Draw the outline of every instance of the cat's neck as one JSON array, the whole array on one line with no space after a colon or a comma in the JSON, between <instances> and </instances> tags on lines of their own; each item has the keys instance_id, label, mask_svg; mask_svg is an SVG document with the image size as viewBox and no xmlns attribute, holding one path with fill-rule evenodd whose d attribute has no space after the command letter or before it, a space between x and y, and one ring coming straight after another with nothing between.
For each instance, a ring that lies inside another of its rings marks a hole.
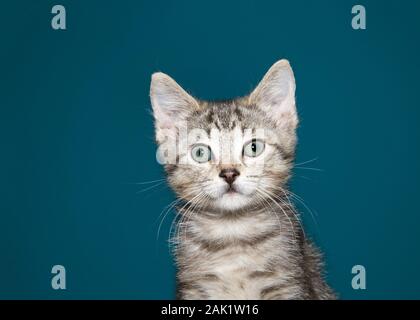
<instances>
[{"instance_id":1,"label":"cat's neck","mask_svg":"<svg viewBox=\"0 0 420 320\"><path fill-rule=\"evenodd\" d=\"M246 243L254 243L263 238L277 233L281 233L286 237L295 238L299 235L301 230L297 214L291 204L278 201L278 203L250 207L246 210L236 211L227 211L211 209L191 210L180 212L182 217L178 225L177 242L181 242L188 239L193 239L209 245L217 245L241 242Z\"/></svg>"}]
</instances>

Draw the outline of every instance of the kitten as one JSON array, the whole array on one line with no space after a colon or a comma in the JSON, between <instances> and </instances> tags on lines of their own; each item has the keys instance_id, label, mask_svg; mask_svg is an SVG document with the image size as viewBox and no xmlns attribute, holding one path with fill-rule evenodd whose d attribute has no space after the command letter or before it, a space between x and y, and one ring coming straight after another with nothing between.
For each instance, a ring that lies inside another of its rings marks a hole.
<instances>
[{"instance_id":1,"label":"kitten","mask_svg":"<svg viewBox=\"0 0 420 320\"><path fill-rule=\"evenodd\" d=\"M150 92L155 121L156 139L159 146L159 159L164 163L169 183L183 204L178 207L180 218L175 239L175 255L178 269L177 280L177 296L181 299L334 299L335 295L323 280L321 258L315 247L305 236L301 226L298 214L289 200L291 194L287 189L287 183L290 177L294 159L298 119L295 103L295 79L288 60L280 60L272 66L254 91L249 96L227 101L199 101L188 94L170 77L162 73L153 73Z\"/></svg>"}]
</instances>

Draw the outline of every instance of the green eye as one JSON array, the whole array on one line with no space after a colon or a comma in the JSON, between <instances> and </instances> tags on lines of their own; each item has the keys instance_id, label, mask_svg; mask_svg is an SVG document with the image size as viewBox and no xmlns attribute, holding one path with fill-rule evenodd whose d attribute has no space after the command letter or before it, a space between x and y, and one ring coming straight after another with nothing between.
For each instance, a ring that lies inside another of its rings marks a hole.
<instances>
[{"instance_id":1,"label":"green eye","mask_svg":"<svg viewBox=\"0 0 420 320\"><path fill-rule=\"evenodd\" d=\"M253 139L253 140L246 144L244 146L243 150L243 154L248 157L256 157L260 155L264 151L265 147L265 143L259 140Z\"/></svg>"},{"instance_id":2,"label":"green eye","mask_svg":"<svg viewBox=\"0 0 420 320\"><path fill-rule=\"evenodd\" d=\"M207 162L211 160L211 150L209 146L201 144L199 144L194 146L193 146L191 150L191 155L193 159L194 160L199 163L203 163Z\"/></svg>"}]
</instances>

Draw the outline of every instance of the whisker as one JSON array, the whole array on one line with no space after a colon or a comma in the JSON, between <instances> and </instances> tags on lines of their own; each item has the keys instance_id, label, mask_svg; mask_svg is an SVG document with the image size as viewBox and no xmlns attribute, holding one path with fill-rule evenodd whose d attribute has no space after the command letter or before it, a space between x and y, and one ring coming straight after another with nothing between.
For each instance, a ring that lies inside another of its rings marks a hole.
<instances>
[{"instance_id":1,"label":"whisker","mask_svg":"<svg viewBox=\"0 0 420 320\"><path fill-rule=\"evenodd\" d=\"M153 180L140 182L123 182L123 184L131 184L140 185L149 184L162 181L165 180L166 180L166 178L162 178L162 179Z\"/></svg>"},{"instance_id":2,"label":"whisker","mask_svg":"<svg viewBox=\"0 0 420 320\"><path fill-rule=\"evenodd\" d=\"M306 237L305 231L303 227L301 219L300 220L299 214L294 207L292 203L288 197L286 191L282 188L278 186L273 186L266 184L262 183L267 187L264 190L270 195L274 198L279 201L291 210L299 225L304 237ZM267 189L271 188L278 191L281 191L287 199L288 203L284 202L284 199L280 196ZM275 202L283 212L289 220L290 222L290 217L286 214L283 208Z\"/></svg>"},{"instance_id":3,"label":"whisker","mask_svg":"<svg viewBox=\"0 0 420 320\"><path fill-rule=\"evenodd\" d=\"M281 206L273 198L267 191L268 190L264 190L264 191L260 189L264 194L265 196L272 200L273 203L281 210L285 217L289 220L290 226L291 226L295 241L296 240L297 240L296 232L295 231L292 220L290 218Z\"/></svg>"},{"instance_id":4,"label":"whisker","mask_svg":"<svg viewBox=\"0 0 420 320\"><path fill-rule=\"evenodd\" d=\"M160 221L157 232L156 240L160 239L159 238L161 228L164 221L167 216L171 211L174 207L175 206L181 201L181 199L177 199L169 204L166 208L167 208L166 210L164 209L159 216L159 217L161 216L163 211L165 211L165 212L162 219Z\"/></svg>"},{"instance_id":5,"label":"whisker","mask_svg":"<svg viewBox=\"0 0 420 320\"><path fill-rule=\"evenodd\" d=\"M163 223L166 218L171 211L171 210L175 208L175 206L179 204L181 202L185 200L181 198L177 198L162 210L162 211L157 219L157 220L162 216L163 212L165 212L163 217L160 222L158 227L156 240L158 240L160 235L160 231ZM174 217L174 221L176 219L177 215ZM172 226L172 223L171 224Z\"/></svg>"},{"instance_id":6,"label":"whisker","mask_svg":"<svg viewBox=\"0 0 420 320\"><path fill-rule=\"evenodd\" d=\"M302 204L304 208L310 215L315 224L316 228L319 229L319 226L316 220L314 213L305 202L302 198L295 193L294 193L279 186L269 185L265 185L275 190L277 190L290 195L293 199L297 201L301 204Z\"/></svg>"},{"instance_id":7,"label":"whisker","mask_svg":"<svg viewBox=\"0 0 420 320\"><path fill-rule=\"evenodd\" d=\"M184 214L186 218L185 218L184 222L187 227L188 223L196 213L195 209L200 209L204 201L203 201L206 197L206 195L202 192L200 192L196 200L196 203L193 203L191 207L189 208L187 208L187 210ZM187 233L187 229L185 226L184 231L184 238L186 241Z\"/></svg>"},{"instance_id":8,"label":"whisker","mask_svg":"<svg viewBox=\"0 0 420 320\"><path fill-rule=\"evenodd\" d=\"M163 184L166 181L162 181L158 183L154 185L153 185L141 190L136 192L136 194L142 193L146 191L150 190L159 186Z\"/></svg>"},{"instance_id":9,"label":"whisker","mask_svg":"<svg viewBox=\"0 0 420 320\"><path fill-rule=\"evenodd\" d=\"M303 200L301 197L294 193L289 191L289 193L292 197L293 198L300 202L310 214L317 228L318 230L319 228L319 226L315 218L316 212L314 213L309 207Z\"/></svg>"},{"instance_id":10,"label":"whisker","mask_svg":"<svg viewBox=\"0 0 420 320\"><path fill-rule=\"evenodd\" d=\"M294 168L299 169L307 170L318 171L322 172L325 171L325 170L317 168L308 167L304 167L294 166Z\"/></svg>"},{"instance_id":11,"label":"whisker","mask_svg":"<svg viewBox=\"0 0 420 320\"><path fill-rule=\"evenodd\" d=\"M299 177L309 181L314 181L314 180L306 176L300 175L297 176Z\"/></svg>"},{"instance_id":12,"label":"whisker","mask_svg":"<svg viewBox=\"0 0 420 320\"><path fill-rule=\"evenodd\" d=\"M183 224L187 222L191 212L192 212L200 201L201 196L202 198L203 192L200 192L197 194L191 199L185 203L182 207L177 210L177 214L173 220L171 224L168 237L170 237L169 238L168 242L173 245L176 245L180 243L180 234ZM177 227L175 231L175 234L172 238L172 234L173 226L177 223ZM177 219L180 215L181 219L177 222ZM184 211L185 207L187 207L186 211ZM194 203L195 200L197 203Z\"/></svg>"},{"instance_id":13,"label":"whisker","mask_svg":"<svg viewBox=\"0 0 420 320\"><path fill-rule=\"evenodd\" d=\"M280 233L282 229L282 224L276 212L273 208L270 202L265 199L263 194L262 194L260 190L256 189L259 200L260 199L259 203L264 205L264 203L270 207L273 212L272 211L268 211L276 217L280 229Z\"/></svg>"},{"instance_id":14,"label":"whisker","mask_svg":"<svg viewBox=\"0 0 420 320\"><path fill-rule=\"evenodd\" d=\"M295 164L295 166L298 166L313 162L318 160L318 157L317 157L313 158L313 159L298 163Z\"/></svg>"}]
</instances>

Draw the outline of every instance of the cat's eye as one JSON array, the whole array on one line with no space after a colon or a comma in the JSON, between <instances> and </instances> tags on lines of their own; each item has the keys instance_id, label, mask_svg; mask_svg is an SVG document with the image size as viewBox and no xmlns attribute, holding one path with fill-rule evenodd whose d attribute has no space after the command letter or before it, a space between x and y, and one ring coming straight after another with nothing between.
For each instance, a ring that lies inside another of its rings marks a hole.
<instances>
[{"instance_id":1,"label":"cat's eye","mask_svg":"<svg viewBox=\"0 0 420 320\"><path fill-rule=\"evenodd\" d=\"M260 155L264 151L265 147L265 143L262 141L255 139L251 140L251 141L244 145L243 151L243 155L247 156L248 157L256 157Z\"/></svg>"},{"instance_id":2,"label":"cat's eye","mask_svg":"<svg viewBox=\"0 0 420 320\"><path fill-rule=\"evenodd\" d=\"M198 144L194 146L193 146L191 150L191 155L193 159L194 160L199 163L204 163L210 161L212 155L210 147L206 145L202 144Z\"/></svg>"}]
</instances>

